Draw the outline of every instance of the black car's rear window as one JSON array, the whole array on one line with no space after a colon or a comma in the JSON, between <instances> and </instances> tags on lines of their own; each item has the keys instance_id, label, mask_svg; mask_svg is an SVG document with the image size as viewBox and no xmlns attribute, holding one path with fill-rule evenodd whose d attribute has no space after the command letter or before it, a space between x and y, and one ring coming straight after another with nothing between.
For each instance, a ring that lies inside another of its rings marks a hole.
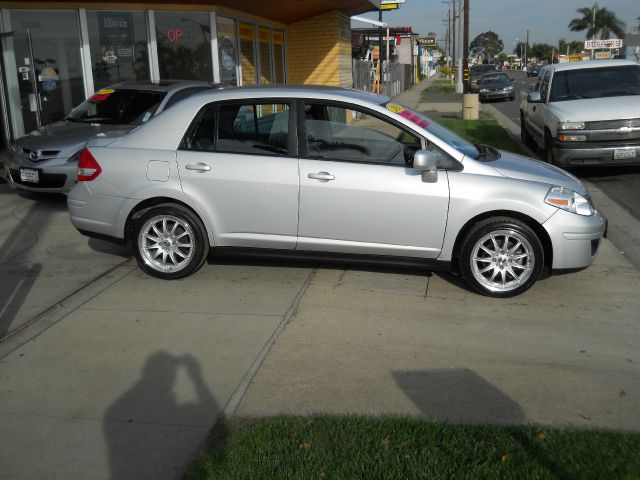
<instances>
[{"instance_id":1,"label":"black car's rear window","mask_svg":"<svg viewBox=\"0 0 640 480\"><path fill-rule=\"evenodd\" d=\"M120 90L106 89L98 92L71 112L66 120L91 123L110 124L128 124L139 125L149 120L154 114L165 96L165 92L159 92L132 90Z\"/></svg>"}]
</instances>

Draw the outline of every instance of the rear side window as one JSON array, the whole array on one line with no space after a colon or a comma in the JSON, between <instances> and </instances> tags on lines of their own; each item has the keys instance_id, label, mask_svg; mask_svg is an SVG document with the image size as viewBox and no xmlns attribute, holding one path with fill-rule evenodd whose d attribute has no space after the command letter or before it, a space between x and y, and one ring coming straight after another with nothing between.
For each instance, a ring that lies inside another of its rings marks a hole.
<instances>
[{"instance_id":1,"label":"rear side window","mask_svg":"<svg viewBox=\"0 0 640 480\"><path fill-rule=\"evenodd\" d=\"M166 110L180 101L194 94L195 93L200 92L209 88L210 87L201 86L203 87L194 87L186 88L174 93L168 100L163 109Z\"/></svg>"},{"instance_id":2,"label":"rear side window","mask_svg":"<svg viewBox=\"0 0 640 480\"><path fill-rule=\"evenodd\" d=\"M285 104L239 103L225 103L218 105L213 105L204 110L194 124L184 144L184 149L250 154L277 155L288 155L289 129L289 106Z\"/></svg>"}]
</instances>

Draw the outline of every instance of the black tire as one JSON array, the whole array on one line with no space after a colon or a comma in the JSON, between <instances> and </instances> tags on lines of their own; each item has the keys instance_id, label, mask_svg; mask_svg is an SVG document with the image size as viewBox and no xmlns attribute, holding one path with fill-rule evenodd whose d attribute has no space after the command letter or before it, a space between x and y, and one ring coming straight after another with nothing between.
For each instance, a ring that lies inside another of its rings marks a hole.
<instances>
[{"instance_id":1,"label":"black tire","mask_svg":"<svg viewBox=\"0 0 640 480\"><path fill-rule=\"evenodd\" d=\"M461 244L459 264L461 275L472 289L485 296L504 298L516 296L530 288L539 279L544 263L544 252L540 240L534 231L525 223L510 217L496 217L482 220L470 230Z\"/></svg>"},{"instance_id":2,"label":"black tire","mask_svg":"<svg viewBox=\"0 0 640 480\"><path fill-rule=\"evenodd\" d=\"M535 149L535 144L526 127L526 126L523 114L521 112L520 116L521 134L521 140L524 145L531 149Z\"/></svg>"},{"instance_id":3,"label":"black tire","mask_svg":"<svg viewBox=\"0 0 640 480\"><path fill-rule=\"evenodd\" d=\"M186 208L176 204L162 204L148 210L135 221L133 231L132 244L138 264L143 271L152 276L167 280L183 278L192 274L198 270L206 260L209 250L208 238L203 224L195 214Z\"/></svg>"},{"instance_id":4,"label":"black tire","mask_svg":"<svg viewBox=\"0 0 640 480\"><path fill-rule=\"evenodd\" d=\"M553 152L552 142L552 138L549 132L545 132L544 153L544 161L551 165L555 165L555 160Z\"/></svg>"}]
</instances>

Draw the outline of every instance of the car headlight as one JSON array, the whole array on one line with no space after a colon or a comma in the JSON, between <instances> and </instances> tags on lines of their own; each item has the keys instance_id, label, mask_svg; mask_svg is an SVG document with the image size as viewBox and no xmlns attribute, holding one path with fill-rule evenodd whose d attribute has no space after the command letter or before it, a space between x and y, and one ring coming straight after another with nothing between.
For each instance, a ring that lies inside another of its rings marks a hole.
<instances>
[{"instance_id":1,"label":"car headlight","mask_svg":"<svg viewBox=\"0 0 640 480\"><path fill-rule=\"evenodd\" d=\"M507 91L513 91L514 87L513 89L513 86L507 86L509 87L505 87L504 90Z\"/></svg>"},{"instance_id":2,"label":"car headlight","mask_svg":"<svg viewBox=\"0 0 640 480\"><path fill-rule=\"evenodd\" d=\"M484 88L480 89L480 92L483 93L488 93L489 91L488 89Z\"/></svg>"},{"instance_id":3,"label":"car headlight","mask_svg":"<svg viewBox=\"0 0 640 480\"><path fill-rule=\"evenodd\" d=\"M10 146L10 150L13 152L18 152L19 148L17 144L15 143Z\"/></svg>"},{"instance_id":4,"label":"car headlight","mask_svg":"<svg viewBox=\"0 0 640 480\"><path fill-rule=\"evenodd\" d=\"M584 122L559 122L558 125L558 130L582 130L586 128L586 126Z\"/></svg>"},{"instance_id":5,"label":"car headlight","mask_svg":"<svg viewBox=\"0 0 640 480\"><path fill-rule=\"evenodd\" d=\"M588 199L574 191L564 187L556 186L552 186L549 190L545 198L545 203L579 215L590 216L595 213L594 207Z\"/></svg>"}]
</instances>

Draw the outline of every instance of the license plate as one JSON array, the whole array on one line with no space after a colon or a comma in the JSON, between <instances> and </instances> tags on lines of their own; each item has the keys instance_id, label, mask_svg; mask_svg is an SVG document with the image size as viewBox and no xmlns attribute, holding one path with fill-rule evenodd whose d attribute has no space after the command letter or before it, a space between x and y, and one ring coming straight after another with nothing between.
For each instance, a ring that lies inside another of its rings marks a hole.
<instances>
[{"instance_id":1,"label":"license plate","mask_svg":"<svg viewBox=\"0 0 640 480\"><path fill-rule=\"evenodd\" d=\"M20 178L22 182L38 183L39 181L39 174L38 170L21 168L23 169L20 169Z\"/></svg>"},{"instance_id":2,"label":"license plate","mask_svg":"<svg viewBox=\"0 0 640 480\"><path fill-rule=\"evenodd\" d=\"M635 149L615 149L614 152L614 159L634 159L636 158L636 154Z\"/></svg>"}]
</instances>

